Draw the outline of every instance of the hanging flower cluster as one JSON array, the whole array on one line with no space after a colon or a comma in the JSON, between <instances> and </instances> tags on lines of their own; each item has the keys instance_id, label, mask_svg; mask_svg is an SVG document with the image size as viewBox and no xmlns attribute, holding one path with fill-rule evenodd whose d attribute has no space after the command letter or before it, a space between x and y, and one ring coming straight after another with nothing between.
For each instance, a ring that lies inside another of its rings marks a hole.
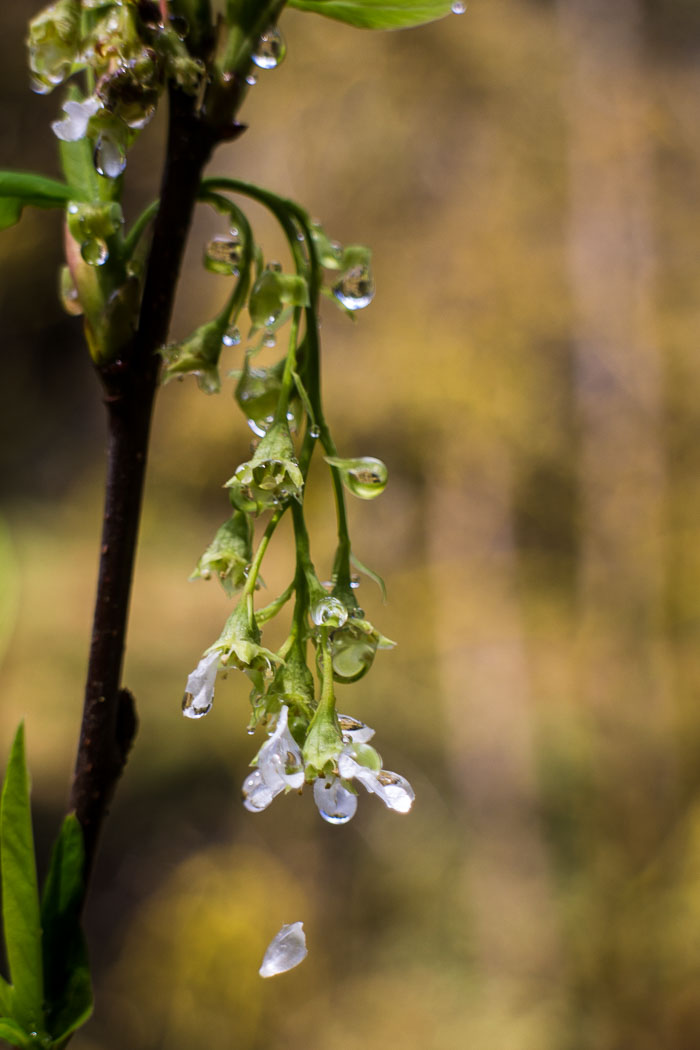
<instances>
[{"instance_id":1,"label":"hanging flower cluster","mask_svg":"<svg viewBox=\"0 0 700 1050\"><path fill-rule=\"evenodd\" d=\"M164 348L165 381L192 373L205 393L221 390L220 360L224 352L244 353L234 396L256 439L252 453L224 483L233 510L197 563L193 578L218 577L228 595L239 597L218 639L208 648L187 681L182 711L188 718L200 718L211 710L218 675L235 669L245 673L251 684L251 731L262 725L270 734L254 758L243 787L244 805L253 813L264 809L279 795L311 785L314 800L325 821L343 824L355 814L360 786L397 812L409 812L414 795L405 778L384 768L379 754L369 743L374 731L353 718L336 713L336 684L357 682L369 671L378 650L394 647L365 616L357 601L353 565L382 581L353 558L347 527L345 493L370 501L382 492L388 479L385 464L373 457L340 458L325 420L320 394L318 312L320 294L324 292L346 312L366 307L374 292L368 249L355 245L345 248L330 240L298 205L234 179L205 179L200 198L225 217L229 229L210 240L204 255L205 267L232 280L230 295L219 315L178 344ZM319 443L332 477L338 523L338 544L330 584L322 585L313 565L304 515L308 467ZM279 520L289 511L293 521L296 552L295 576L283 593L261 609L256 606L261 564ZM267 207L278 220L289 244L294 271L286 273L279 262L265 262L246 215L230 195L245 194ZM288 637L276 652L263 645L261 628L294 599ZM276 362L258 366L257 355L273 350L284 333L286 352ZM266 523L259 545L253 550L254 522L261 517ZM246 312L249 320L247 338L241 336L241 322ZM331 276L324 288L324 270Z\"/></svg>"}]
</instances>

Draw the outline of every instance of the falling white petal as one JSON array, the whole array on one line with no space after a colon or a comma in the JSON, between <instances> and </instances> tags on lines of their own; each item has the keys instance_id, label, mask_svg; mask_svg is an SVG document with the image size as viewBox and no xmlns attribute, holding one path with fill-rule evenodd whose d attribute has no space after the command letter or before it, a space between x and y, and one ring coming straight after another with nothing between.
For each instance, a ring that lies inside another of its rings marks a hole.
<instances>
[{"instance_id":1,"label":"falling white petal","mask_svg":"<svg viewBox=\"0 0 700 1050\"><path fill-rule=\"evenodd\" d=\"M302 921L284 925L270 943L265 953L259 972L261 977L266 978L285 972L293 968L303 961L307 954L306 941Z\"/></svg>"}]
</instances>

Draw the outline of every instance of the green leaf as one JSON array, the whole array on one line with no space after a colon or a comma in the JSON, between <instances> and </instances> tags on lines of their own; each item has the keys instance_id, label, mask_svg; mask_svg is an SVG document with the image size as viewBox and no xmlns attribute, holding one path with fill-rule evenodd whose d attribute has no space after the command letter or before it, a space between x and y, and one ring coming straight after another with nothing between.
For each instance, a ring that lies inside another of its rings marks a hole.
<instances>
[{"instance_id":1,"label":"green leaf","mask_svg":"<svg viewBox=\"0 0 700 1050\"><path fill-rule=\"evenodd\" d=\"M51 861L42 896L43 958L46 1005L46 1025L55 1042L61 1041L83 1024L92 1013L93 1001L86 947L80 923L80 915L84 891L84 864L85 860L82 830L75 814L69 814L65 819L52 853Z\"/></svg>"},{"instance_id":2,"label":"green leaf","mask_svg":"<svg viewBox=\"0 0 700 1050\"><path fill-rule=\"evenodd\" d=\"M11 1045L26 1050L35 1045L32 1039L16 1022L9 1018L0 1018L0 1038Z\"/></svg>"},{"instance_id":3,"label":"green leaf","mask_svg":"<svg viewBox=\"0 0 700 1050\"><path fill-rule=\"evenodd\" d=\"M24 747L24 726L20 724L13 743L0 802L0 856L2 887L2 907L5 943L12 985L12 1017L28 1032L40 1030L43 1026L43 984L40 916L29 795L29 786Z\"/></svg>"},{"instance_id":4,"label":"green leaf","mask_svg":"<svg viewBox=\"0 0 700 1050\"><path fill-rule=\"evenodd\" d=\"M360 28L379 29L396 29L412 27L439 19L449 14L451 10L451 0L288 0L288 6L301 10L317 13Z\"/></svg>"},{"instance_id":5,"label":"green leaf","mask_svg":"<svg viewBox=\"0 0 700 1050\"><path fill-rule=\"evenodd\" d=\"M64 183L42 176L30 173L0 171L0 229L5 229L15 224L20 218L24 206L29 205L41 208L63 208L68 200L74 195L70 187Z\"/></svg>"}]
</instances>

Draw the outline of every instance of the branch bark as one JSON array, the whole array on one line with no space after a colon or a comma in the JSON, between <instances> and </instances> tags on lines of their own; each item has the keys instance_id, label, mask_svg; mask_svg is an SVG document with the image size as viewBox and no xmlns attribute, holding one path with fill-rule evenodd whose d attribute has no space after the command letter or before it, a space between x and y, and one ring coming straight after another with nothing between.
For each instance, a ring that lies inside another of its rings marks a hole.
<instances>
[{"instance_id":1,"label":"branch bark","mask_svg":"<svg viewBox=\"0 0 700 1050\"><path fill-rule=\"evenodd\" d=\"M160 363L157 351L167 339L178 276L202 172L218 138L217 131L198 117L193 99L174 87L170 92L169 129L160 200L147 269L138 328L125 358L99 370L108 420L107 477L99 571L82 722L70 802L83 828L86 855L85 874L86 885L92 868L98 837L118 780L124 768L137 726L135 704L129 691L120 687L128 612L144 482L151 419Z\"/></svg>"}]
</instances>

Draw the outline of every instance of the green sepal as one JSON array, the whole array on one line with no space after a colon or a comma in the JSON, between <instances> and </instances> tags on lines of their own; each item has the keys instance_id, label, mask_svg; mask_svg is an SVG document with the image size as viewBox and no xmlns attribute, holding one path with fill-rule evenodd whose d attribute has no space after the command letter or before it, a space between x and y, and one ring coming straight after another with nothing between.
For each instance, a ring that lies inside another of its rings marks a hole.
<instances>
[{"instance_id":1,"label":"green sepal","mask_svg":"<svg viewBox=\"0 0 700 1050\"><path fill-rule=\"evenodd\" d=\"M24 728L21 722L14 739L6 772L0 805L0 856L2 891L2 912L5 944L11 982L11 1016L25 1032L37 1032L43 1029L43 1003L44 999L41 924L29 796L29 785L24 746Z\"/></svg>"},{"instance_id":2,"label":"green sepal","mask_svg":"<svg viewBox=\"0 0 700 1050\"><path fill-rule=\"evenodd\" d=\"M373 581L379 587L384 604L387 600L387 592L385 582L381 576L362 562L354 553L351 553L350 558L353 565L357 570L365 575Z\"/></svg>"},{"instance_id":3,"label":"green sepal","mask_svg":"<svg viewBox=\"0 0 700 1050\"><path fill-rule=\"evenodd\" d=\"M55 1042L63 1041L89 1018L94 1008L87 951L80 923L80 914L84 891L84 870L85 856L82 830L75 814L70 813L65 819L54 847L42 897L41 918L43 930L43 959L46 1005L46 1025Z\"/></svg>"},{"instance_id":4,"label":"green sepal","mask_svg":"<svg viewBox=\"0 0 700 1050\"><path fill-rule=\"evenodd\" d=\"M45 209L63 208L75 193L70 186L57 180L31 173L0 171L0 230L8 228L17 223L25 206L31 206Z\"/></svg>"},{"instance_id":5,"label":"green sepal","mask_svg":"<svg viewBox=\"0 0 700 1050\"><path fill-rule=\"evenodd\" d=\"M449 14L451 10L451 0L288 0L288 6L304 11L313 12L356 27L372 29L397 29L413 27L439 19Z\"/></svg>"}]
</instances>

